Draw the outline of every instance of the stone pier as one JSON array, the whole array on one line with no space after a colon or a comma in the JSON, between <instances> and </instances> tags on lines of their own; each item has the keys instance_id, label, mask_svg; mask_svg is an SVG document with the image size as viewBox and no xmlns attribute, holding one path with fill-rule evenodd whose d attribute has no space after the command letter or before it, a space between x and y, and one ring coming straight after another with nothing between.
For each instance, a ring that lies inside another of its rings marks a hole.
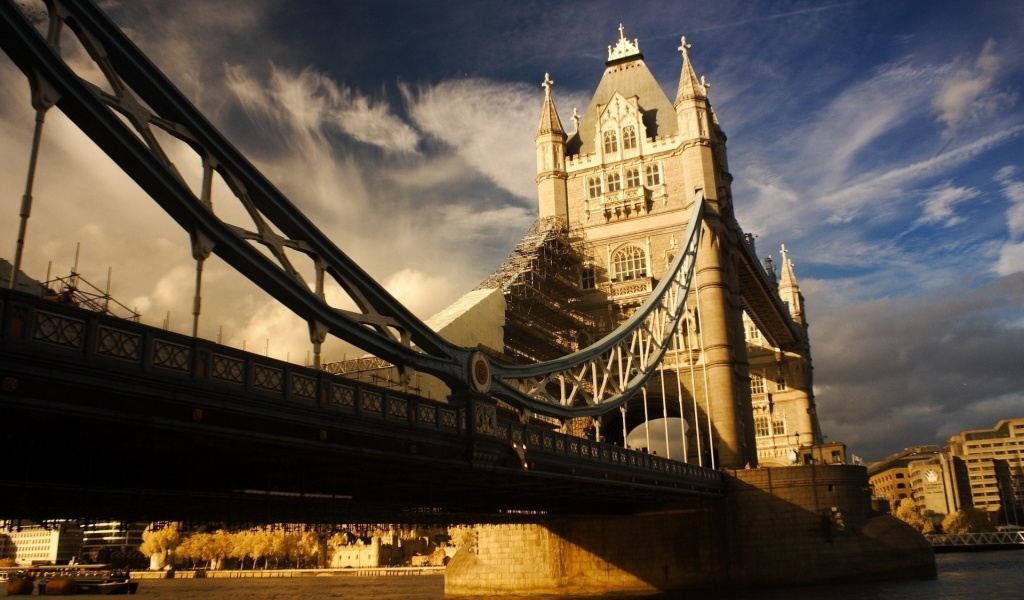
<instances>
[{"instance_id":1,"label":"stone pier","mask_svg":"<svg viewBox=\"0 0 1024 600\"><path fill-rule=\"evenodd\" d=\"M872 513L864 467L839 465L765 468L728 472L728 492L724 499L699 501L694 508L622 517L550 518L535 524L478 526L475 547L460 549L446 569L446 593L451 596L536 595L586 595L636 594L711 587L747 587L845 581L859 579L902 579L935 577L935 563L931 547L918 532L891 516Z\"/></svg>"}]
</instances>

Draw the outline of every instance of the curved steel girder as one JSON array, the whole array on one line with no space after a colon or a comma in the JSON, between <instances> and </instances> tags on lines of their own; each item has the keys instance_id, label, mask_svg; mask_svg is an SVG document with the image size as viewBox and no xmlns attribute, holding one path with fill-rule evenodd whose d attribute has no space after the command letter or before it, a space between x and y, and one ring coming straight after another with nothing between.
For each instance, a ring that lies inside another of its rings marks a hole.
<instances>
[{"instance_id":1,"label":"curved steel girder","mask_svg":"<svg viewBox=\"0 0 1024 600\"><path fill-rule=\"evenodd\" d=\"M477 351L453 345L434 333L343 253L232 146L99 9L86 0L45 0L77 34L107 76L123 82L147 104L151 114L130 95L118 99L79 78L23 16L11 0L0 0L0 45L30 80L42 79L61 97L56 106L194 238L201 236L213 252L299 316L374 355L437 376L456 389L466 389L495 396L519 408L561 418L601 414L624 402L652 376L680 319L689 283L704 202L699 196L688 227L686 246L649 300L617 330L590 347L557 360L524 367L490 365L486 386L474 377L473 368L484 360ZM220 220L186 185L158 147L147 146L112 111L118 107L132 121L149 119L186 143L218 171L250 212L268 219L284 236L262 231L253 234ZM277 266L246 240L259 238L278 257L284 245L307 254L343 287L364 313L337 310L307 286L285 260ZM572 398L584 387L572 369L593 369L608 352L618 352L618 361L626 357L630 379L612 384L610 395L595 395L582 406L572 406ZM543 390L546 381L576 379L572 394L556 401ZM665 310L671 317L657 329L663 334L659 340L639 333L651 315ZM653 350L623 349L621 344L631 336L642 338L633 345L653 344ZM670 293L677 294L672 306L661 306ZM123 100L123 106L114 107L111 101Z\"/></svg>"},{"instance_id":2,"label":"curved steel girder","mask_svg":"<svg viewBox=\"0 0 1024 600\"><path fill-rule=\"evenodd\" d=\"M296 275L272 263L242 236L236 227L220 220L196 197L161 154L146 145L111 111L100 90L79 78L26 20L11 0L0 1L0 45L30 79L37 77L49 83L60 97L57 106L135 181L190 235L200 231L213 245L213 252L305 320L326 324L331 333L393 363L410 365L454 383L467 380L466 367L471 351L446 342L405 308L341 251L230 144L101 11L89 2L74 0L47 0L48 4L56 7L96 60L107 60L117 76L153 110L153 117L171 123L176 136L192 146L203 159L212 161L230 187L246 195L256 209L300 250L320 261L365 314L337 310L315 295ZM400 340L389 334L389 328L400 332ZM408 346L413 342L423 353Z\"/></svg>"},{"instance_id":3,"label":"curved steel girder","mask_svg":"<svg viewBox=\"0 0 1024 600\"><path fill-rule=\"evenodd\" d=\"M692 280L700 239L705 207L703 191L697 191L681 248L658 285L643 304L615 330L591 346L556 360L530 365L494 365L492 395L539 413L562 417L593 416L603 414L627 401L647 383L657 370L679 327ZM523 391L531 389L542 389L557 381L562 395L557 403L536 398L538 394ZM524 395L529 398L529 402L515 401ZM583 405L573 404L577 398L585 400ZM588 383L591 391L584 391Z\"/></svg>"}]
</instances>

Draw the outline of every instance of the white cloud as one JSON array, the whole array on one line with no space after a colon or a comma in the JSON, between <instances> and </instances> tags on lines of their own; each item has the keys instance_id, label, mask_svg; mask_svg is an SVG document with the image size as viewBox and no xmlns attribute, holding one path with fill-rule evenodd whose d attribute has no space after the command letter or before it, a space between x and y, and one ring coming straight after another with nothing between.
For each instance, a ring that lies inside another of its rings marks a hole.
<instances>
[{"instance_id":1,"label":"white cloud","mask_svg":"<svg viewBox=\"0 0 1024 600\"><path fill-rule=\"evenodd\" d=\"M1000 247L998 259L993 268L994 272L1000 275L1007 275L1015 273L1024 272L1024 242L1009 242Z\"/></svg>"},{"instance_id":2,"label":"white cloud","mask_svg":"<svg viewBox=\"0 0 1024 600\"><path fill-rule=\"evenodd\" d=\"M438 299L449 298L465 290L454 289L453 282L443 275L427 273L419 270L406 268L391 275L383 283L384 287L401 303L414 313L424 319L443 307L443 302L439 304Z\"/></svg>"},{"instance_id":3,"label":"white cloud","mask_svg":"<svg viewBox=\"0 0 1024 600\"><path fill-rule=\"evenodd\" d=\"M1003 60L996 52L996 42L990 38L985 44L973 67L958 69L944 83L933 100L933 107L938 113L938 120L946 125L946 132L952 134L977 105L981 106L983 112L988 115L1004 105L1014 105L1016 98L1014 94L996 92L993 87L1000 72Z\"/></svg>"},{"instance_id":4,"label":"white cloud","mask_svg":"<svg viewBox=\"0 0 1024 600\"><path fill-rule=\"evenodd\" d=\"M525 231L536 219L536 209L518 206L500 205L486 209L482 209L464 204L453 204L439 208L444 222L439 229L439 235L468 242L477 241L493 237L497 234L507 237L511 232L514 236Z\"/></svg>"},{"instance_id":5,"label":"white cloud","mask_svg":"<svg viewBox=\"0 0 1024 600\"><path fill-rule=\"evenodd\" d=\"M1021 135L1024 131L1024 126L1019 125L978 139L948 152L909 164L896 166L888 170L862 173L857 176L857 180L819 199L817 203L834 208L833 216L829 218L829 222L843 222L853 220L866 206L873 206L880 198L893 197L901 187L931 177L941 174L961 165L983 153Z\"/></svg>"},{"instance_id":6,"label":"white cloud","mask_svg":"<svg viewBox=\"0 0 1024 600\"><path fill-rule=\"evenodd\" d=\"M913 226L935 224L951 227L962 222L964 218L955 214L955 206L980 195L977 190L955 186L951 182L947 182L940 187L926 191L927 197L923 203L923 214L914 222Z\"/></svg>"},{"instance_id":7,"label":"white cloud","mask_svg":"<svg viewBox=\"0 0 1024 600\"><path fill-rule=\"evenodd\" d=\"M540 114L542 96L525 84L507 84L477 79L447 80L431 87L403 88L409 107L409 115L420 129L450 145L463 160L503 188L523 198L533 198L537 192L533 179L535 172L535 150L533 140Z\"/></svg>"},{"instance_id":8,"label":"white cloud","mask_svg":"<svg viewBox=\"0 0 1024 600\"><path fill-rule=\"evenodd\" d=\"M386 151L400 153L415 153L418 135L409 125L393 114L386 101L372 100L360 92L339 84L329 77L308 68L297 73L271 65L269 80L264 83L253 79L244 66L235 65L226 69L227 83L254 121L271 121L276 127L292 131L311 140L319 141L332 130L337 130L361 142L376 146Z\"/></svg>"},{"instance_id":9,"label":"white cloud","mask_svg":"<svg viewBox=\"0 0 1024 600\"><path fill-rule=\"evenodd\" d=\"M288 309L274 300L267 298L256 300L250 298L244 314L246 318L240 330L227 337L223 342L240 348L244 347L247 351L265 355L282 360L290 360L295 363L303 364L306 351L312 347L309 336L308 325Z\"/></svg>"}]
</instances>

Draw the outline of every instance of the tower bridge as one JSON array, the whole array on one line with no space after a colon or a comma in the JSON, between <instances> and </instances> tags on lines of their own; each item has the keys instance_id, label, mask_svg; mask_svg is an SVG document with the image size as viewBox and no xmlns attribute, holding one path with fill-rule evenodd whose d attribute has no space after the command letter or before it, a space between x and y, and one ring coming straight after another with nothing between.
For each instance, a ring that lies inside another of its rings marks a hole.
<instances>
[{"instance_id":1,"label":"tower bridge","mask_svg":"<svg viewBox=\"0 0 1024 600\"><path fill-rule=\"evenodd\" d=\"M11 0L0 0L0 47L25 75L36 120L9 288L0 293L0 391L5 447L47 449L53 461L20 460L0 476L0 516L25 517L108 510L116 516L338 522L356 515L382 520L492 523L448 568L450 594L649 591L709 585L825 581L875 574L934 575L929 544L890 517L871 514L864 468L846 465L842 444L823 445L813 395L811 359L802 296L785 251L778 275L762 262L737 220L722 129L682 38L682 66L675 100L668 99L647 68L638 45L620 31L590 105L567 132L561 125L551 78L547 75L536 137L538 222L494 275L433 319L423 322L375 282L230 144L108 17L88 0L45 0L47 16L37 29ZM151 328L98 311L52 301L45 285L18 287L36 177L37 158L48 110L58 108L189 235L196 268L192 336ZM302 367L222 346L199 337L205 261L215 255L308 323L314 365ZM201 181L191 181L168 159L168 138L188 148L202 167ZM358 361L325 364L320 350L331 335L368 353ZM77 42L94 63L87 79L62 57L61 43ZM626 542L640 534L650 552L631 552ZM327 300L341 290L355 309ZM415 373L430 390L408 390Z\"/></svg>"}]
</instances>

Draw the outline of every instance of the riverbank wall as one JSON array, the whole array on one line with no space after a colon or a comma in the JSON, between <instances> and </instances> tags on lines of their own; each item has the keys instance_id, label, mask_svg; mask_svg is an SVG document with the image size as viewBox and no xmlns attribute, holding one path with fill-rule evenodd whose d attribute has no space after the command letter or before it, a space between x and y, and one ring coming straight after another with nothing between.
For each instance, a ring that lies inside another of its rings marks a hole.
<instances>
[{"instance_id":1,"label":"riverbank wall","mask_svg":"<svg viewBox=\"0 0 1024 600\"><path fill-rule=\"evenodd\" d=\"M931 546L919 533L894 517L872 512L865 468L851 465L816 465L808 466L747 469L726 472L727 488L725 498L701 500L698 507L622 517L548 518L535 524L479 526L473 548L461 548L444 572L447 596L522 595L590 595L635 594L715 587L753 587L835 582L862 579L915 579L935 577L935 561Z\"/></svg>"},{"instance_id":2,"label":"riverbank wall","mask_svg":"<svg viewBox=\"0 0 1024 600\"><path fill-rule=\"evenodd\" d=\"M326 577L367 577L437 575L443 574L446 569L442 566L430 567L399 567L353 568L298 569L214 570L201 569L193 570L149 571L131 571L131 579L161 579L174 578L178 579L211 578L223 579L234 578L283 578Z\"/></svg>"}]
</instances>

